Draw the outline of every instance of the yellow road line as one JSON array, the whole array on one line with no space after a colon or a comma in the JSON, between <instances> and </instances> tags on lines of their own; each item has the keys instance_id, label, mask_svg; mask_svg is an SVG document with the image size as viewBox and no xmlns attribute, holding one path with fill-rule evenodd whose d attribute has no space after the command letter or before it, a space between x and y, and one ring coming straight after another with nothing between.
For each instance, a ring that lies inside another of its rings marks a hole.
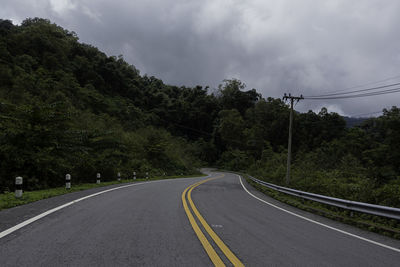
<instances>
[{"instance_id":1,"label":"yellow road line","mask_svg":"<svg viewBox=\"0 0 400 267\"><path fill-rule=\"evenodd\" d=\"M186 188L182 194L182 200L185 212L190 222L192 227L201 243L206 251L209 257L215 266L225 266L225 265L214 249L209 242L203 233L200 229L193 216L187 204L185 197L187 190L193 186L198 185L211 179L208 179L190 186Z\"/></svg>"},{"instance_id":2,"label":"yellow road line","mask_svg":"<svg viewBox=\"0 0 400 267\"><path fill-rule=\"evenodd\" d=\"M191 207L193 211L205 229L211 237L221 250L234 266L244 266L244 265L231 251L219 237L212 229L199 212L193 202L191 198L191 193L194 188L207 181L206 179L205 181L192 185L188 193L188 199ZM219 178L221 177L216 177Z\"/></svg>"}]
</instances>

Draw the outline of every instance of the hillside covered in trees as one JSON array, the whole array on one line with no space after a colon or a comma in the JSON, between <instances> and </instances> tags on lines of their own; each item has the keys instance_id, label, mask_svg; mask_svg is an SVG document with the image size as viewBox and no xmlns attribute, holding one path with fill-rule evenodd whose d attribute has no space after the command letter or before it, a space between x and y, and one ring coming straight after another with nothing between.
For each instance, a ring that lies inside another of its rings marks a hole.
<instances>
[{"instance_id":1,"label":"hillside covered in trees","mask_svg":"<svg viewBox=\"0 0 400 267\"><path fill-rule=\"evenodd\" d=\"M114 179L118 170L127 178L135 169L140 175L149 170L152 174L194 173L199 166L215 166L232 170L244 170L274 183L283 184L286 170L286 165L289 107L280 99L264 98L254 89L248 90L243 82L235 79L225 80L214 93L209 92L207 87L178 87L165 84L159 79L140 74L139 70L125 62L122 56L108 56L91 45L80 43L75 33L64 29L44 19L25 19L19 27L8 20L0 20L0 191L12 189L14 176L23 176L29 190L62 185L65 173L71 173L75 181L92 182L96 172L101 172L106 179ZM323 108L320 112L294 113L294 119L292 187L318 193L362 201L400 207L400 110L396 107L384 111L382 116L364 121L360 126L347 128L344 118Z\"/></svg>"}]
</instances>

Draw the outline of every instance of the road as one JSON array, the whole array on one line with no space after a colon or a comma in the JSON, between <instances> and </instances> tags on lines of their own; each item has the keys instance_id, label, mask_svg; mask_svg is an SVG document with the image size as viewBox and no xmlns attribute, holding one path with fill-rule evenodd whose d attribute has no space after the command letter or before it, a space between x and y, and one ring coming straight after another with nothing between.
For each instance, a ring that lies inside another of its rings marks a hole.
<instances>
[{"instance_id":1,"label":"road","mask_svg":"<svg viewBox=\"0 0 400 267\"><path fill-rule=\"evenodd\" d=\"M97 195L83 200L56 211L0 238L0 266L200 266L227 265L269 266L398 266L400 259L400 242L361 230L289 207L265 196L251 187L234 174L224 173L211 173L210 177L163 180L134 185ZM18 207L0 212L0 220L17 224L25 220L21 214L29 213L31 217L40 214L46 209L71 201L67 196L63 196ZM255 197L282 208L279 209L259 200ZM307 220L289 213L285 210L304 216Z\"/></svg>"}]
</instances>

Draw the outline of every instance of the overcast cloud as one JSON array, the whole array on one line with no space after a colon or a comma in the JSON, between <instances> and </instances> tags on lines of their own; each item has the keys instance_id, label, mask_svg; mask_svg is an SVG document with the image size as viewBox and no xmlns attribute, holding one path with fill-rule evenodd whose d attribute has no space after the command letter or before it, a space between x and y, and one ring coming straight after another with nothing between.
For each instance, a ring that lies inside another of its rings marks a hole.
<instances>
[{"instance_id":1,"label":"overcast cloud","mask_svg":"<svg viewBox=\"0 0 400 267\"><path fill-rule=\"evenodd\" d=\"M224 79L237 78L246 83L248 89L255 88L265 96L280 97L286 92L307 95L315 95L361 85L395 76L399 77L384 83L400 81L400 0L327 0L323 1L307 0L254 0L250 1L222 0L113 0L1 0L0 17L18 23L28 17L40 17L47 18L61 26L77 33L81 41L95 46L109 55L121 55L144 74L160 78L169 84L190 86L201 85L216 88ZM400 93L383 96L325 102L304 100L295 107L298 111L318 110L325 105L330 110L347 115L374 112L400 103Z\"/></svg>"}]
</instances>

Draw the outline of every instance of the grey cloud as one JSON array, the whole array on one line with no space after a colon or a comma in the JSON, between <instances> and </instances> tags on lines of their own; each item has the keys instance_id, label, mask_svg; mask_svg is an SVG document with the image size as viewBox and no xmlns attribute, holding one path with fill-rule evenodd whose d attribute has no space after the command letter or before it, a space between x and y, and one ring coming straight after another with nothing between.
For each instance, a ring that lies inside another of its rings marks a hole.
<instances>
[{"instance_id":1,"label":"grey cloud","mask_svg":"<svg viewBox=\"0 0 400 267\"><path fill-rule=\"evenodd\" d=\"M225 78L239 78L251 88L256 88L265 96L281 97L284 92L307 95L315 95L373 81L400 74L400 50L398 33L400 2L395 0L381 1L377 0L361 1L332 0L322 1L303 0L299 1L284 0L266 1L205 0L176 1L166 0L153 1L145 0L129 1L51 0L19 1L5 0L0 15L4 18L11 18L18 22L27 17L45 17L64 27L77 32L81 41L92 44L110 55L123 54L125 59L144 73L158 77L171 84L192 86L197 84L215 87ZM337 111L343 114L356 114L376 111L400 103L400 94L352 100L338 100L323 102L302 101L296 108L302 111L316 110L326 105L331 111Z\"/></svg>"}]
</instances>

